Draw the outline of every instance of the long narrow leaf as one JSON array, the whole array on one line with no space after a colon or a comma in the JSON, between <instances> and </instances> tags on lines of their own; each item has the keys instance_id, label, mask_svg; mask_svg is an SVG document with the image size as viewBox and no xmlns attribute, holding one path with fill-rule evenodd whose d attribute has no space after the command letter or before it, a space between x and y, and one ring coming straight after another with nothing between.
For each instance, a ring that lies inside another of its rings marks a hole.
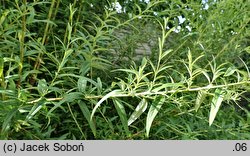
<instances>
[{"instance_id":1,"label":"long narrow leaf","mask_svg":"<svg viewBox=\"0 0 250 156\"><path fill-rule=\"evenodd\" d=\"M174 50L170 49L165 51L162 53L161 59L162 59L171 52Z\"/></svg>"},{"instance_id":2,"label":"long narrow leaf","mask_svg":"<svg viewBox=\"0 0 250 156\"><path fill-rule=\"evenodd\" d=\"M81 76L78 80L77 85L79 91L85 93L87 85L87 81L86 78Z\"/></svg>"},{"instance_id":3,"label":"long narrow leaf","mask_svg":"<svg viewBox=\"0 0 250 156\"><path fill-rule=\"evenodd\" d=\"M82 93L78 92L70 92L72 93L65 94L63 99L55 104L54 107L51 108L47 114L48 117L53 111L59 107L60 107L63 109L65 108L61 107L62 104L68 102L69 102L69 103L74 101L75 100L82 99L83 97L82 98Z\"/></svg>"},{"instance_id":4,"label":"long narrow leaf","mask_svg":"<svg viewBox=\"0 0 250 156\"><path fill-rule=\"evenodd\" d=\"M116 109L117 111L123 126L126 134L129 136L130 134L128 126L128 121L125 109L123 105L118 99L114 99L113 101Z\"/></svg>"},{"instance_id":5,"label":"long narrow leaf","mask_svg":"<svg viewBox=\"0 0 250 156\"><path fill-rule=\"evenodd\" d=\"M165 100L165 96L158 96L160 97L156 97L153 102L149 109L147 116L146 123L146 137L150 136L149 135L149 134L151 127L153 121L159 111L163 104Z\"/></svg>"},{"instance_id":6,"label":"long narrow leaf","mask_svg":"<svg viewBox=\"0 0 250 156\"><path fill-rule=\"evenodd\" d=\"M235 70L236 71L238 70L233 66L232 66L228 68L224 75L224 76L228 77L226 76L232 76L230 75L234 74Z\"/></svg>"},{"instance_id":7,"label":"long narrow leaf","mask_svg":"<svg viewBox=\"0 0 250 156\"><path fill-rule=\"evenodd\" d=\"M95 137L96 135L96 128L95 124L93 120L90 120L90 116L91 116L90 112L87 106L84 102L83 103L82 101L78 103L79 106L81 110L89 125L91 129L93 134L94 134Z\"/></svg>"},{"instance_id":8,"label":"long narrow leaf","mask_svg":"<svg viewBox=\"0 0 250 156\"><path fill-rule=\"evenodd\" d=\"M206 97L206 92L202 90L200 90L197 95L195 105L195 111L197 112L200 107L201 103L203 102Z\"/></svg>"},{"instance_id":9,"label":"long narrow leaf","mask_svg":"<svg viewBox=\"0 0 250 156\"><path fill-rule=\"evenodd\" d=\"M43 99L41 100L35 104L29 112L29 114L27 115L25 120L27 121L31 119L42 107L45 103L46 101L47 100Z\"/></svg>"},{"instance_id":10,"label":"long narrow leaf","mask_svg":"<svg viewBox=\"0 0 250 156\"><path fill-rule=\"evenodd\" d=\"M132 124L137 118L139 118L142 113L146 110L148 103L146 100L147 99L142 99L142 100L137 106L135 110L130 117L128 121L128 126Z\"/></svg>"},{"instance_id":11,"label":"long narrow leaf","mask_svg":"<svg viewBox=\"0 0 250 156\"><path fill-rule=\"evenodd\" d=\"M211 108L209 118L209 126L211 126L215 118L221 104L223 100L224 96L224 91L220 89L216 89L215 92L214 96L211 103Z\"/></svg>"},{"instance_id":12,"label":"long narrow leaf","mask_svg":"<svg viewBox=\"0 0 250 156\"><path fill-rule=\"evenodd\" d=\"M8 131L10 127L12 118L15 116L18 111L18 109L17 108L13 108L7 115L4 120L3 125L2 123L2 128L1 133L4 133Z\"/></svg>"},{"instance_id":13,"label":"long narrow leaf","mask_svg":"<svg viewBox=\"0 0 250 156\"><path fill-rule=\"evenodd\" d=\"M166 83L162 85L156 88L155 88L151 91L156 92L157 92L163 89L167 89L169 87L179 87L184 85L181 83Z\"/></svg>"},{"instance_id":14,"label":"long narrow leaf","mask_svg":"<svg viewBox=\"0 0 250 156\"><path fill-rule=\"evenodd\" d=\"M0 79L2 77L3 73L4 66L4 62L3 58L0 58Z\"/></svg>"},{"instance_id":15,"label":"long narrow leaf","mask_svg":"<svg viewBox=\"0 0 250 156\"><path fill-rule=\"evenodd\" d=\"M95 106L91 114L91 117L90 119L91 121L97 109L102 103L103 102L109 98L120 93L120 90L114 90L112 91L103 97Z\"/></svg>"}]
</instances>

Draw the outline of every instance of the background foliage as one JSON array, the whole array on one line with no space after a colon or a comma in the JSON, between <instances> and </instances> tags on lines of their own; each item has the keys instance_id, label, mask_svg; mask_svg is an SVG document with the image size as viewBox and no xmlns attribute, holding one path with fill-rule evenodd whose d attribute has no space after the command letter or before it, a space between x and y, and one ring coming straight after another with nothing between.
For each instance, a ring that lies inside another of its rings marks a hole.
<instances>
[{"instance_id":1,"label":"background foliage","mask_svg":"<svg viewBox=\"0 0 250 156\"><path fill-rule=\"evenodd\" d=\"M64 0L41 1L33 0L0 1L0 121L1 125L0 132L1 139L250 139L250 115L249 110L250 88L249 57L250 53L249 40L250 3L244 0L190 1L178 0L166 1L160 0L142 1L136 0L132 1Z\"/></svg>"}]
</instances>

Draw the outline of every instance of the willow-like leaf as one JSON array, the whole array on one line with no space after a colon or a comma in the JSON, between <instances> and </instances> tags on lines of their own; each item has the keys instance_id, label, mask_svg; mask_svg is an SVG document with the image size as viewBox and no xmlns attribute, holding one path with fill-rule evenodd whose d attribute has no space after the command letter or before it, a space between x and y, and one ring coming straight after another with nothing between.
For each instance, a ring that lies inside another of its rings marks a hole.
<instances>
[{"instance_id":1,"label":"willow-like leaf","mask_svg":"<svg viewBox=\"0 0 250 156\"><path fill-rule=\"evenodd\" d=\"M128 121L125 109L123 105L120 101L119 99L113 99L114 104L119 116L121 121L126 134L126 135L130 135L129 129L128 126Z\"/></svg>"},{"instance_id":2,"label":"willow-like leaf","mask_svg":"<svg viewBox=\"0 0 250 156\"><path fill-rule=\"evenodd\" d=\"M181 83L166 83L162 85L153 89L152 91L155 92L157 92L163 89L165 89L169 87L179 87L184 85Z\"/></svg>"},{"instance_id":3,"label":"willow-like leaf","mask_svg":"<svg viewBox=\"0 0 250 156\"><path fill-rule=\"evenodd\" d=\"M232 66L228 68L224 75L225 77L226 75L226 77L231 75L234 74L235 70L236 72L236 68L233 66Z\"/></svg>"},{"instance_id":4,"label":"willow-like leaf","mask_svg":"<svg viewBox=\"0 0 250 156\"><path fill-rule=\"evenodd\" d=\"M47 83L45 79L40 80L38 82L37 89L40 95L41 94L43 96L47 93L48 87Z\"/></svg>"},{"instance_id":5,"label":"willow-like leaf","mask_svg":"<svg viewBox=\"0 0 250 156\"><path fill-rule=\"evenodd\" d=\"M27 121L31 119L42 107L45 103L46 101L47 100L43 99L39 101L32 107L32 108L29 112L29 113L26 117L25 121Z\"/></svg>"},{"instance_id":6,"label":"willow-like leaf","mask_svg":"<svg viewBox=\"0 0 250 156\"><path fill-rule=\"evenodd\" d=\"M149 135L149 134L151 127L153 121L159 111L163 104L165 100L165 96L158 96L160 97L156 97L153 102L149 109L147 116L146 123L146 137L150 136Z\"/></svg>"},{"instance_id":7,"label":"willow-like leaf","mask_svg":"<svg viewBox=\"0 0 250 156\"><path fill-rule=\"evenodd\" d=\"M7 116L6 116L2 125L2 128L1 133L4 133L8 131L10 127L12 118L16 115L17 112L18 114L18 108L14 108L8 112Z\"/></svg>"},{"instance_id":8,"label":"willow-like leaf","mask_svg":"<svg viewBox=\"0 0 250 156\"><path fill-rule=\"evenodd\" d=\"M62 61L59 66L59 70L63 68L65 64L68 60L68 57L72 54L73 50L71 49L69 49L65 51L64 56L62 60Z\"/></svg>"},{"instance_id":9,"label":"willow-like leaf","mask_svg":"<svg viewBox=\"0 0 250 156\"><path fill-rule=\"evenodd\" d=\"M199 90L196 98L195 107L195 111L197 112L200 107L201 103L203 102L206 97L206 92L202 90L200 90L200 92Z\"/></svg>"},{"instance_id":10,"label":"willow-like leaf","mask_svg":"<svg viewBox=\"0 0 250 156\"><path fill-rule=\"evenodd\" d=\"M162 53L161 59L162 59L169 54L169 53L173 51L174 50L170 49L168 50L167 50Z\"/></svg>"},{"instance_id":11,"label":"willow-like leaf","mask_svg":"<svg viewBox=\"0 0 250 156\"><path fill-rule=\"evenodd\" d=\"M139 118L142 113L146 110L148 103L146 100L146 99L143 98L139 104L137 106L134 112L133 112L128 120L128 126L132 124L137 118Z\"/></svg>"},{"instance_id":12,"label":"willow-like leaf","mask_svg":"<svg viewBox=\"0 0 250 156\"><path fill-rule=\"evenodd\" d=\"M91 121L98 107L106 100L111 97L115 95L117 95L121 93L120 90L114 90L104 96L95 106L93 109L93 110L91 114L91 119L90 117Z\"/></svg>"},{"instance_id":13,"label":"willow-like leaf","mask_svg":"<svg viewBox=\"0 0 250 156\"><path fill-rule=\"evenodd\" d=\"M225 93L222 89L217 88L215 91L214 96L211 103L211 107L209 117L209 125L211 126L215 118L221 104L223 100Z\"/></svg>"},{"instance_id":14,"label":"willow-like leaf","mask_svg":"<svg viewBox=\"0 0 250 156\"><path fill-rule=\"evenodd\" d=\"M55 102L54 108L53 106L47 114L48 117L53 111L59 107L64 103L69 102L69 103L75 101L73 100L78 100L83 98L82 93L78 92L70 92L72 93L65 94L63 99L60 101L56 103ZM60 107L64 110L65 110L64 107Z\"/></svg>"},{"instance_id":15,"label":"willow-like leaf","mask_svg":"<svg viewBox=\"0 0 250 156\"><path fill-rule=\"evenodd\" d=\"M95 137L96 135L96 129L95 122L92 120L90 120L91 115L89 110L87 106L84 102L80 101L78 104L82 112L90 127L92 132L94 135Z\"/></svg>"},{"instance_id":16,"label":"willow-like leaf","mask_svg":"<svg viewBox=\"0 0 250 156\"><path fill-rule=\"evenodd\" d=\"M81 76L78 80L77 84L78 88L79 91L85 93L87 85L87 79L86 78Z\"/></svg>"},{"instance_id":17,"label":"willow-like leaf","mask_svg":"<svg viewBox=\"0 0 250 156\"><path fill-rule=\"evenodd\" d=\"M4 64L4 59L2 58L0 58L0 78L1 78L3 74Z\"/></svg>"}]
</instances>

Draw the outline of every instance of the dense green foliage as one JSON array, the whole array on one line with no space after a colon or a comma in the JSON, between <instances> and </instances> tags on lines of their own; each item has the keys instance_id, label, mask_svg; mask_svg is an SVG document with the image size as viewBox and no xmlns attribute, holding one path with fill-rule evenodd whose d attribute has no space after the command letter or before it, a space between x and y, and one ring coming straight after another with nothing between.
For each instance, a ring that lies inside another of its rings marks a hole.
<instances>
[{"instance_id":1,"label":"dense green foliage","mask_svg":"<svg viewBox=\"0 0 250 156\"><path fill-rule=\"evenodd\" d=\"M148 3L137 0L133 1L65 0L45 0L41 1L33 0L0 1L0 125L0 139L7 139L250 139L250 95L250 63L249 59L250 53L250 23L250 2L242 0L209 0L205 3L201 1L166 0L152 0ZM185 22L181 22L180 18L185 18ZM117 9L119 5L122 10Z\"/></svg>"}]
</instances>

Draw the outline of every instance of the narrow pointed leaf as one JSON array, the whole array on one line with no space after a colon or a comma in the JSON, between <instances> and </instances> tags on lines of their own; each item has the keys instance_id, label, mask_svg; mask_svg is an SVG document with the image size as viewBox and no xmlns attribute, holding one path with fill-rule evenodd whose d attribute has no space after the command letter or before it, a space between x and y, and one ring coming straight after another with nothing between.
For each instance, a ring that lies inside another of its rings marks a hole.
<instances>
[{"instance_id":1,"label":"narrow pointed leaf","mask_svg":"<svg viewBox=\"0 0 250 156\"><path fill-rule=\"evenodd\" d=\"M164 52L163 53L161 57L161 59L168 55L168 54L174 50L170 49L168 50L167 50Z\"/></svg>"},{"instance_id":2,"label":"narrow pointed leaf","mask_svg":"<svg viewBox=\"0 0 250 156\"><path fill-rule=\"evenodd\" d=\"M128 121L128 126L134 122L137 118L139 118L142 113L146 110L148 103L145 99L142 99L142 100L137 106L135 110L130 117Z\"/></svg>"},{"instance_id":3,"label":"narrow pointed leaf","mask_svg":"<svg viewBox=\"0 0 250 156\"><path fill-rule=\"evenodd\" d=\"M164 67L160 67L160 70L159 68L158 73L172 67L173 66L162 66Z\"/></svg>"},{"instance_id":4,"label":"narrow pointed leaf","mask_svg":"<svg viewBox=\"0 0 250 156\"><path fill-rule=\"evenodd\" d=\"M90 117L91 121L98 107L106 100L111 97L115 95L117 95L121 93L120 90L114 90L112 91L106 95L97 103L93 109L92 113L91 114L91 119Z\"/></svg>"},{"instance_id":5,"label":"narrow pointed leaf","mask_svg":"<svg viewBox=\"0 0 250 156\"><path fill-rule=\"evenodd\" d=\"M224 96L224 91L220 89L216 89L215 92L214 96L211 103L211 108L209 116L209 126L211 126L215 118L221 104L223 100Z\"/></svg>"},{"instance_id":6,"label":"narrow pointed leaf","mask_svg":"<svg viewBox=\"0 0 250 156\"><path fill-rule=\"evenodd\" d=\"M96 135L96 128L95 124L93 120L90 120L90 116L91 116L90 112L87 106L84 102L83 103L82 101L78 103L79 106L83 114L89 125L91 129L93 134L94 134L95 137Z\"/></svg>"},{"instance_id":7,"label":"narrow pointed leaf","mask_svg":"<svg viewBox=\"0 0 250 156\"><path fill-rule=\"evenodd\" d=\"M59 69L63 68L66 62L68 61L68 57L72 54L73 50L72 49L68 49L67 52L66 50L63 58L62 61L59 66Z\"/></svg>"},{"instance_id":8,"label":"narrow pointed leaf","mask_svg":"<svg viewBox=\"0 0 250 156\"><path fill-rule=\"evenodd\" d=\"M129 129L128 126L128 121L125 109L123 105L118 99L114 99L113 101L116 109L120 118L121 121L126 134L129 135L130 135Z\"/></svg>"},{"instance_id":9,"label":"narrow pointed leaf","mask_svg":"<svg viewBox=\"0 0 250 156\"><path fill-rule=\"evenodd\" d=\"M14 108L10 111L9 112L5 118L3 124L2 123L2 128L1 133L4 133L8 131L10 127L12 120L13 117L17 114L18 110L17 108Z\"/></svg>"},{"instance_id":10,"label":"narrow pointed leaf","mask_svg":"<svg viewBox=\"0 0 250 156\"><path fill-rule=\"evenodd\" d=\"M42 95L46 94L48 87L47 83L45 79L41 79L43 80L39 80L38 83L37 88L39 93Z\"/></svg>"},{"instance_id":11,"label":"narrow pointed leaf","mask_svg":"<svg viewBox=\"0 0 250 156\"><path fill-rule=\"evenodd\" d=\"M98 76L96 85L98 93L99 94L101 94L103 88L101 79L100 79Z\"/></svg>"},{"instance_id":12,"label":"narrow pointed leaf","mask_svg":"<svg viewBox=\"0 0 250 156\"><path fill-rule=\"evenodd\" d=\"M65 94L63 99L60 101L56 103L55 102L54 108L53 106L47 114L48 117L53 111L59 107L64 110L64 107L61 107L61 105L68 102L70 103L74 101L74 100L78 100L83 98L82 95L82 93L78 92L70 92L72 93Z\"/></svg>"},{"instance_id":13,"label":"narrow pointed leaf","mask_svg":"<svg viewBox=\"0 0 250 156\"><path fill-rule=\"evenodd\" d=\"M78 80L77 84L78 88L79 91L85 93L87 85L87 79L86 78L81 76Z\"/></svg>"},{"instance_id":14,"label":"narrow pointed leaf","mask_svg":"<svg viewBox=\"0 0 250 156\"><path fill-rule=\"evenodd\" d=\"M3 58L0 58L0 79L2 77L3 73L4 66L4 62Z\"/></svg>"},{"instance_id":15,"label":"narrow pointed leaf","mask_svg":"<svg viewBox=\"0 0 250 156\"><path fill-rule=\"evenodd\" d=\"M237 69L233 66L231 67L229 67L225 73L224 76L229 76L233 74L236 70Z\"/></svg>"},{"instance_id":16,"label":"narrow pointed leaf","mask_svg":"<svg viewBox=\"0 0 250 156\"><path fill-rule=\"evenodd\" d=\"M162 85L153 89L152 91L155 92L157 92L163 89L165 89L169 87L179 87L184 85L181 83L166 83Z\"/></svg>"},{"instance_id":17,"label":"narrow pointed leaf","mask_svg":"<svg viewBox=\"0 0 250 156\"><path fill-rule=\"evenodd\" d=\"M203 102L206 97L206 92L202 90L198 91L198 92L195 104L195 111L197 112L200 107L201 103Z\"/></svg>"},{"instance_id":18,"label":"narrow pointed leaf","mask_svg":"<svg viewBox=\"0 0 250 156\"><path fill-rule=\"evenodd\" d=\"M41 100L35 104L29 112L29 114L27 115L25 120L27 121L31 119L42 107L45 103L46 101L47 100L43 99Z\"/></svg>"},{"instance_id":19,"label":"narrow pointed leaf","mask_svg":"<svg viewBox=\"0 0 250 156\"><path fill-rule=\"evenodd\" d=\"M147 116L146 123L146 137L150 136L149 135L149 134L151 127L153 121L159 111L163 104L165 100L165 97L163 96L158 96L160 97L156 97L153 102L149 109Z\"/></svg>"}]
</instances>

